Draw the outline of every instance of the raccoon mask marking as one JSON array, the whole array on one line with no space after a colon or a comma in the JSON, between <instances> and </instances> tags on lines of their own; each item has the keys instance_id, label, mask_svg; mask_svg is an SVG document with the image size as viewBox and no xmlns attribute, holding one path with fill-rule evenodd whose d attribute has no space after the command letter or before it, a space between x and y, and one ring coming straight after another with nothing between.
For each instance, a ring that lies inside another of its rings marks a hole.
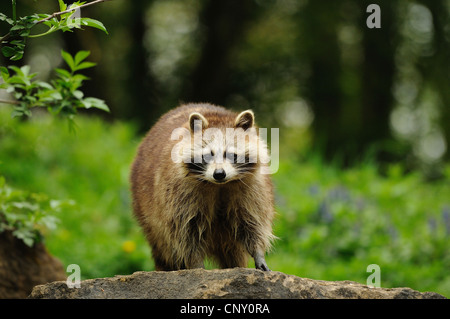
<instances>
[{"instance_id":1,"label":"raccoon mask marking","mask_svg":"<svg viewBox=\"0 0 450 319\"><path fill-rule=\"evenodd\" d=\"M258 151L259 139L254 124L254 115L251 109L240 113L236 118L233 127L210 127L209 121L201 114L196 112L191 113L189 117L189 124L191 136L191 146L185 154L184 162L188 171L188 175L203 181L219 184L223 184L229 182L239 180L246 174L251 174L256 168L258 157Z\"/></svg>"}]
</instances>

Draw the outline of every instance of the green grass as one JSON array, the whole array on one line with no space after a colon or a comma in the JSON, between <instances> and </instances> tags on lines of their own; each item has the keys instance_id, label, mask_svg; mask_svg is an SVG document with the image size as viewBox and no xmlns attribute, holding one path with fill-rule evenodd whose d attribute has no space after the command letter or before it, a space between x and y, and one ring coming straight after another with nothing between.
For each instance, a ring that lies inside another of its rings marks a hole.
<instances>
[{"instance_id":1,"label":"green grass","mask_svg":"<svg viewBox=\"0 0 450 319\"><path fill-rule=\"evenodd\" d=\"M277 188L279 219L275 227L275 232L281 239L269 261L273 269L281 269L285 272L323 280L352 280L365 283L370 273L365 272L369 264L379 264L381 271L381 286L388 287L408 286L423 291L429 290L436 291L448 296L450 292L450 187L448 180L426 184L418 173L403 174L400 165L392 165L387 177L381 177L373 163L362 164L359 168L340 170L313 160L301 163L295 162L283 162L278 173L274 177Z\"/></svg>"},{"instance_id":2,"label":"green grass","mask_svg":"<svg viewBox=\"0 0 450 319\"><path fill-rule=\"evenodd\" d=\"M48 249L67 265L74 263L80 265L83 278L110 276L121 273L130 273L137 270L149 270L153 268L148 247L132 215L129 190L128 173L139 139L135 137L134 130L131 126L120 123L106 124L99 119L78 117L76 121L78 128L75 134L70 132L66 122L48 117L33 118L32 121L13 124L14 120L9 119L9 114L3 112L0 117L0 172L11 186L35 192L42 192L55 199L70 199L76 202L75 206L59 214L60 223L54 231L45 234Z\"/></svg>"},{"instance_id":3,"label":"green grass","mask_svg":"<svg viewBox=\"0 0 450 319\"><path fill-rule=\"evenodd\" d=\"M280 169L273 177L275 185L278 216L273 230L279 238L266 260L271 269L310 278L326 280L354 280L365 284L368 276L366 269L369 264L379 264L381 271L381 287L409 286L420 291L435 291L450 298L450 178L432 183L425 183L418 172L404 174L401 164L392 165L385 177L380 176L374 163L366 162L355 168L343 170L322 162L319 158L312 156L300 161L286 156L281 158ZM60 221L56 229L44 233L46 244L50 252L59 258L66 266L73 263L80 265L83 278L105 277L153 269L150 250L132 214L128 179L130 165L141 137L136 137L133 125L121 122L107 123L97 118L77 116L78 131L74 134L69 131L65 122L45 116L34 116L31 121L19 122L10 118L9 113L2 110L0 114L0 173L12 187L48 194L49 198L73 200L77 203L58 214ZM291 139L280 146L280 151L296 142Z\"/></svg>"}]
</instances>

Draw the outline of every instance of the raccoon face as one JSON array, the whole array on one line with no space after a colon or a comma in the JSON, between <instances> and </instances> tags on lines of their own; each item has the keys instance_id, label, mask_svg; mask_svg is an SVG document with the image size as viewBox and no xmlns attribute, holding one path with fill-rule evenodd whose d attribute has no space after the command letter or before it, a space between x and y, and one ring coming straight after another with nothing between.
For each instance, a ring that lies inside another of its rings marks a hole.
<instances>
[{"instance_id":1,"label":"raccoon face","mask_svg":"<svg viewBox=\"0 0 450 319\"><path fill-rule=\"evenodd\" d=\"M257 164L259 139L256 130L253 126L254 122L254 114L250 111L244 111L237 116L233 127L229 128L208 128L208 122L200 113L192 113L190 116L190 126L193 137L193 145L191 149L191 153L190 162L185 163L190 175L191 175L201 180L219 184L225 183L243 178L247 174L251 174L256 168ZM198 129L197 125L201 125L202 129Z\"/></svg>"}]
</instances>

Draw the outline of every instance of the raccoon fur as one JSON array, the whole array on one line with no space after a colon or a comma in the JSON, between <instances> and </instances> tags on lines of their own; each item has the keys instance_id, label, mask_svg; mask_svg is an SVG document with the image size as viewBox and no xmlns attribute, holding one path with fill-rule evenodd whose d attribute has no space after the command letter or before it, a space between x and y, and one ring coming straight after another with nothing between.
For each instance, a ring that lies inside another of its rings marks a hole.
<instances>
[{"instance_id":1,"label":"raccoon fur","mask_svg":"<svg viewBox=\"0 0 450 319\"><path fill-rule=\"evenodd\" d=\"M197 268L204 267L204 258L211 258L222 268L247 267L249 254L254 258L256 269L269 270L265 260L265 254L275 237L272 233L272 222L275 215L272 184L269 175L260 173L262 168L267 167L268 159L267 145L259 138L252 111L248 110L238 114L221 107L208 104L187 104L178 107L163 115L151 129L140 144L131 172L131 185L134 213L151 247L156 270L172 270Z\"/></svg>"}]
</instances>

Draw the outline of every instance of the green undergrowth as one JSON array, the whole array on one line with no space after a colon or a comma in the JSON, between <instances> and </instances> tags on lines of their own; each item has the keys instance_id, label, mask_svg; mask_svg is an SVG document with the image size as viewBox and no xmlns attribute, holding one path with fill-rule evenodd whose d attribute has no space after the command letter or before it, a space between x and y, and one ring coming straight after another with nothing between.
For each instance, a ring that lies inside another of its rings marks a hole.
<instances>
[{"instance_id":1,"label":"green undergrowth","mask_svg":"<svg viewBox=\"0 0 450 319\"><path fill-rule=\"evenodd\" d=\"M376 264L381 268L381 287L407 286L420 291L434 291L450 297L450 186L448 173L445 179L428 184L418 172L405 173L401 163L390 166L385 177L379 174L376 164L367 161L354 168L342 169L322 161L315 155L302 160L281 157L279 170L273 177L276 192L277 214L273 232L279 237L266 260L271 269L304 277L325 280L352 280L365 284L368 276L367 265ZM134 125L122 122L108 123L98 118L80 116L76 118L76 134L70 131L65 122L52 117L35 114L30 120L18 123L6 110L0 110L0 173L11 187L46 196L52 199L71 202L54 213L56 228L39 227L49 251L66 265L79 264L83 278L104 277L154 269L149 248L132 214L128 179L130 166L141 137L136 135ZM283 150L283 140L279 149ZM207 268L215 267L209 263Z\"/></svg>"}]
</instances>

